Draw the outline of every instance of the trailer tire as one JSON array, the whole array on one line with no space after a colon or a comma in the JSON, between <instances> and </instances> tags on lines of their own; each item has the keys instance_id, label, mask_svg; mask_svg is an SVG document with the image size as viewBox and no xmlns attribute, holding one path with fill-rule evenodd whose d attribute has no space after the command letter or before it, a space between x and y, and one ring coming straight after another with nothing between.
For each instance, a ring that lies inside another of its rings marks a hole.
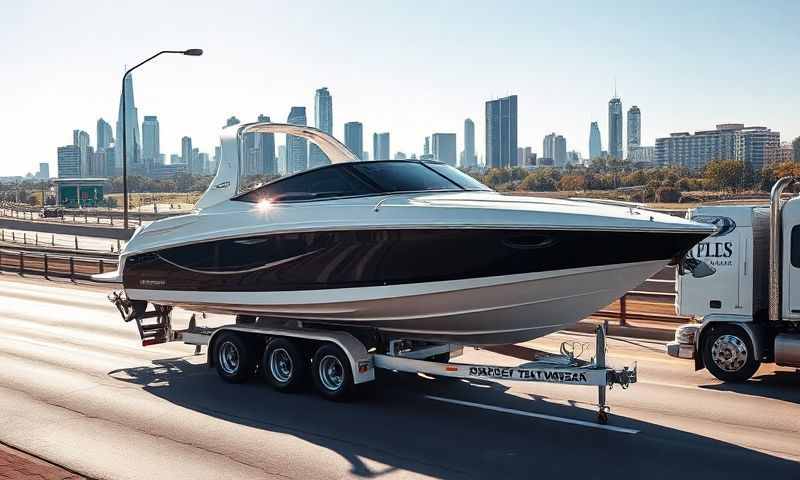
<instances>
[{"instance_id":1,"label":"trailer tire","mask_svg":"<svg viewBox=\"0 0 800 480\"><path fill-rule=\"evenodd\" d=\"M255 368L255 361L253 353L252 343L247 341L240 335L233 332L223 332L214 343L214 352L216 369L220 377L225 381L229 383L242 383L248 380L254 372Z\"/></svg>"},{"instance_id":2,"label":"trailer tire","mask_svg":"<svg viewBox=\"0 0 800 480\"><path fill-rule=\"evenodd\" d=\"M284 338L274 338L268 343L263 355L261 365L263 374L267 382L277 391L286 392L296 391L304 385L307 374L307 367L308 359L292 340Z\"/></svg>"},{"instance_id":3,"label":"trailer tire","mask_svg":"<svg viewBox=\"0 0 800 480\"><path fill-rule=\"evenodd\" d=\"M317 392L325 398L334 401L344 401L350 399L353 395L355 386L349 360L343 351L338 347L330 343L326 343L319 347L314 355L313 368L313 379Z\"/></svg>"},{"instance_id":4,"label":"trailer tire","mask_svg":"<svg viewBox=\"0 0 800 480\"><path fill-rule=\"evenodd\" d=\"M757 358L752 342L748 334L742 329L733 325L721 325L704 335L702 350L703 361L707 369L718 379L727 382L742 382L747 380L760 368L760 362Z\"/></svg>"}]
</instances>

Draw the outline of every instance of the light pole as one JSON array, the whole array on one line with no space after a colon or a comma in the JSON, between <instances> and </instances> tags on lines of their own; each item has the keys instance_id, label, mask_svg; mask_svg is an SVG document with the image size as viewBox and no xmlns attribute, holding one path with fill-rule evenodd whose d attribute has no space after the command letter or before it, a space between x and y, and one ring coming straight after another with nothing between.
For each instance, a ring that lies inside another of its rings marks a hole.
<instances>
[{"instance_id":1,"label":"light pole","mask_svg":"<svg viewBox=\"0 0 800 480\"><path fill-rule=\"evenodd\" d=\"M123 76L122 83L122 144L123 158L122 165L123 169L122 173L123 181L123 229L128 230L128 202L127 179L127 148L126 141L127 137L126 120L126 110L125 81L129 74L137 68L163 54L179 54L193 56L199 56L203 54L203 49L190 49L181 51L166 50L161 51L143 61L126 71Z\"/></svg>"}]
</instances>

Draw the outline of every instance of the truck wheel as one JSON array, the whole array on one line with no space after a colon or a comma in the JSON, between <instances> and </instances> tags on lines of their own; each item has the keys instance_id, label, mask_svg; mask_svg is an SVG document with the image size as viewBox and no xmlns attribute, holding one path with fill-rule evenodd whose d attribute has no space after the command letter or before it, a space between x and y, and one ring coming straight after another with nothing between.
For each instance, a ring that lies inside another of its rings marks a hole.
<instances>
[{"instance_id":1,"label":"truck wheel","mask_svg":"<svg viewBox=\"0 0 800 480\"><path fill-rule=\"evenodd\" d=\"M348 399L353 393L355 387L349 360L339 347L332 344L324 344L315 353L313 365L313 378L316 389L321 395L327 399L335 401L343 401Z\"/></svg>"},{"instance_id":2,"label":"truck wheel","mask_svg":"<svg viewBox=\"0 0 800 480\"><path fill-rule=\"evenodd\" d=\"M716 328L706 336L703 346L703 360L708 370L718 379L728 382L742 382L750 378L760 367L760 362L757 358L750 338L743 329L733 326L725 325Z\"/></svg>"},{"instance_id":3,"label":"truck wheel","mask_svg":"<svg viewBox=\"0 0 800 480\"><path fill-rule=\"evenodd\" d=\"M220 377L227 382L232 383L241 383L246 381L253 373L255 369L255 362L253 356L253 351L249 344L239 335L233 332L223 332L215 342L214 348L216 369Z\"/></svg>"},{"instance_id":4,"label":"truck wheel","mask_svg":"<svg viewBox=\"0 0 800 480\"><path fill-rule=\"evenodd\" d=\"M268 383L277 390L284 392L295 391L303 385L307 371L307 359L292 341L284 338L275 338L268 343L262 359L262 371Z\"/></svg>"}]
</instances>

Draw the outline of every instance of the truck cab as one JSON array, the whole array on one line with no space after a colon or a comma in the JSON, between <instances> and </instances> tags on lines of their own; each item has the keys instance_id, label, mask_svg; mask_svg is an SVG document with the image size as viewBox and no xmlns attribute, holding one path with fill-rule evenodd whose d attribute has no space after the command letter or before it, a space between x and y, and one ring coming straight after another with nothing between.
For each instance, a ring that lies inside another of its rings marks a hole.
<instances>
[{"instance_id":1,"label":"truck cab","mask_svg":"<svg viewBox=\"0 0 800 480\"><path fill-rule=\"evenodd\" d=\"M782 200L782 193L788 186L800 183L800 179L788 177L778 181L773 189L769 205L729 205L703 206L687 211L687 217L695 221L713 224L718 228L716 233L694 247L686 256L676 274L676 309L679 314L693 317L695 322L680 326L676 331L675 340L667 345L668 354L675 357L694 359L696 370L706 368L716 377L724 381L743 381L749 379L758 369L762 362L773 362L785 366L800 367L800 196Z\"/></svg>"}]
</instances>

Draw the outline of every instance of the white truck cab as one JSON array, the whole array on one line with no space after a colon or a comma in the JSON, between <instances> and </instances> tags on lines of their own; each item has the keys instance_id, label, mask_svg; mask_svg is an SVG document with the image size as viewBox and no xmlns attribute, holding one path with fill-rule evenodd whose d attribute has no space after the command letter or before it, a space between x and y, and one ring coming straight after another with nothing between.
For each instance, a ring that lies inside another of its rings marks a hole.
<instances>
[{"instance_id":1,"label":"white truck cab","mask_svg":"<svg viewBox=\"0 0 800 480\"><path fill-rule=\"evenodd\" d=\"M695 359L695 369L707 368L715 377L725 381L743 381L751 377L763 362L774 362L780 365L800 367L800 196L783 201L780 196L787 187L800 182L800 178L788 177L778 181L773 189L770 206L737 205L703 206L687 211L687 219L717 225L718 232L697 245L689 252L676 274L676 309L679 314L693 317L699 322L680 326L676 332L675 340L667 345L668 355Z\"/></svg>"}]
</instances>

